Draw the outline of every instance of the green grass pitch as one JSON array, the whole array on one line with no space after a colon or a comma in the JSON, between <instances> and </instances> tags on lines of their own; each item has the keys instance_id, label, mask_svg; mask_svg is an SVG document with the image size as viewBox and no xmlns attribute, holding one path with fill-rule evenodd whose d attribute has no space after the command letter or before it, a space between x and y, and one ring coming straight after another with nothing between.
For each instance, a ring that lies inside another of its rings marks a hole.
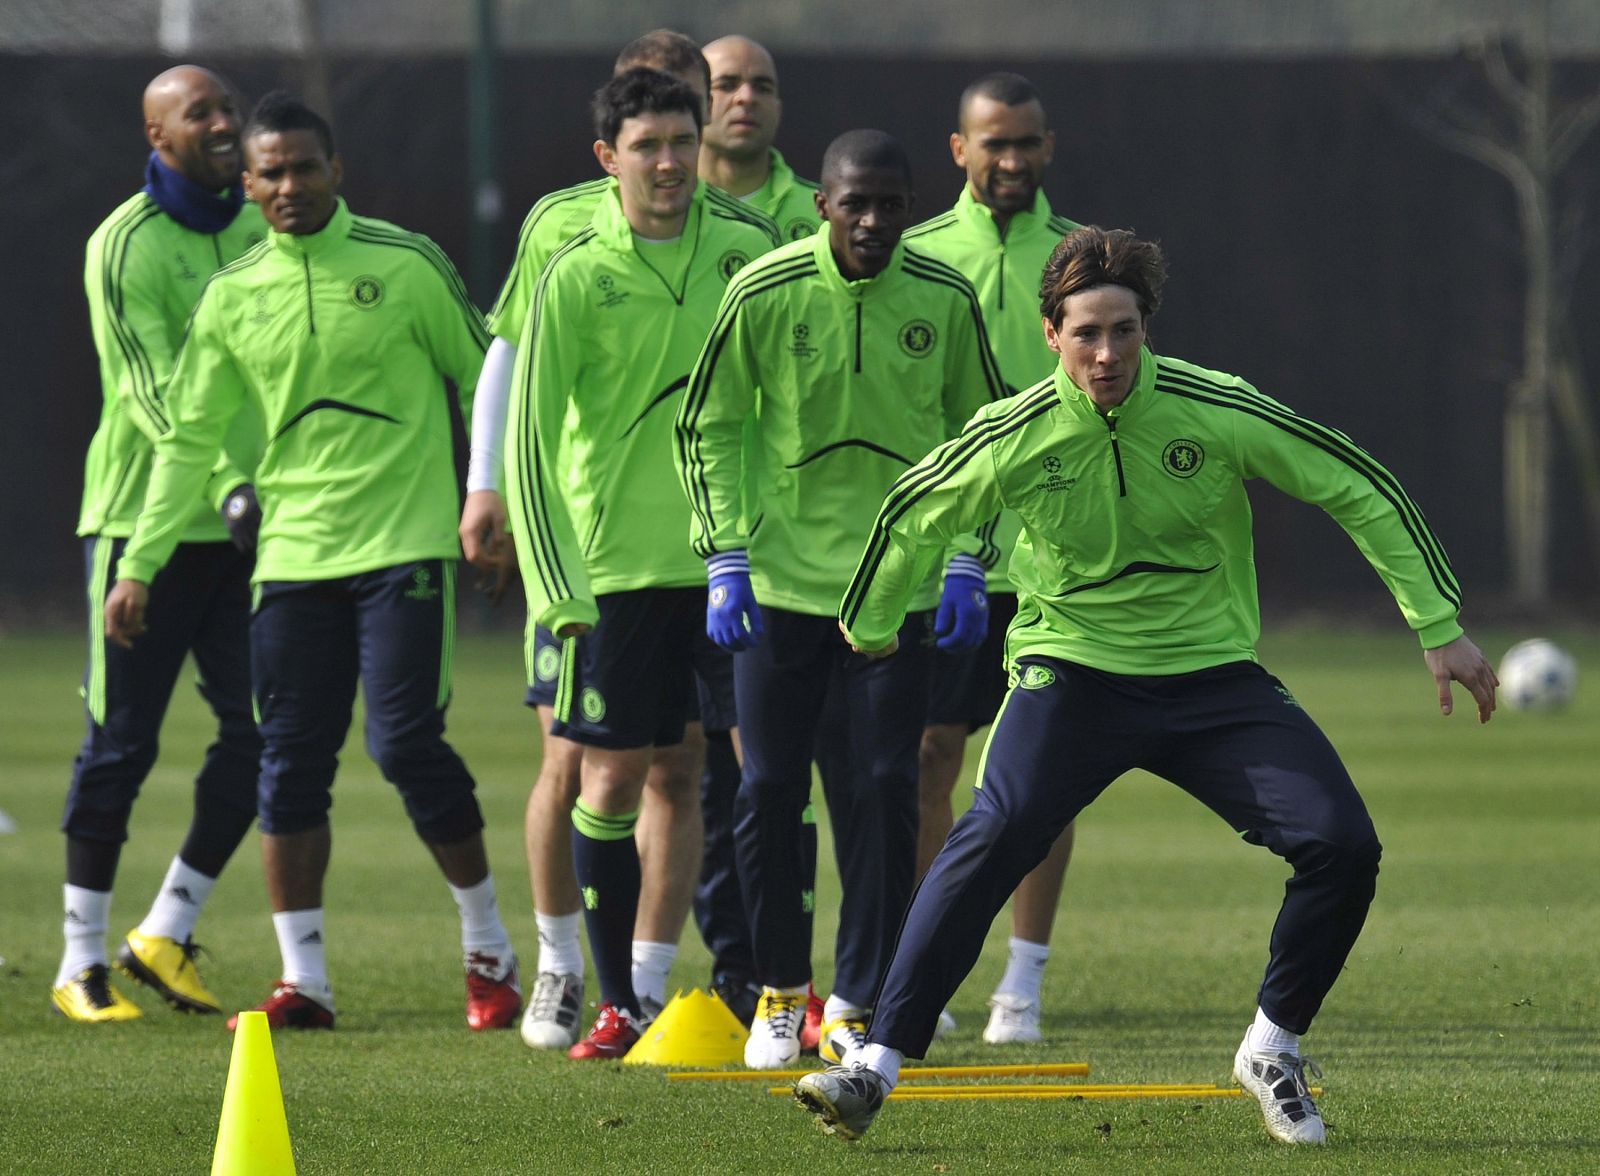
<instances>
[{"instance_id":1,"label":"green grass pitch","mask_svg":"<svg viewBox=\"0 0 1600 1176\"><path fill-rule=\"evenodd\" d=\"M354 737L335 791L333 863L328 886L329 961L341 1008L335 1034L277 1034L274 1044L300 1173L785 1172L1248 1172L1294 1167L1313 1172L1589 1172L1600 1166L1600 680L1583 683L1575 708L1555 717L1505 713L1480 729L1464 702L1451 720L1438 716L1423 664L1403 629L1379 635L1298 631L1269 634L1262 653L1340 747L1373 812L1387 853L1368 927L1305 1048L1323 1064L1331 1147L1291 1158L1265 1136L1254 1104L1243 1101L899 1103L856 1146L823 1137L792 1104L753 1087L679 1088L648 1067L574 1063L525 1048L514 1033L471 1035L463 1026L455 912L436 870ZM1003 965L1008 919L998 921L977 970L951 1005L960 1027L929 1059L947 1064L1084 1059L1100 1082L1228 1082L1232 1053L1249 1017L1285 870L1269 853L1245 845L1195 802L1158 780L1128 777L1085 814L1045 983L1045 1046L996 1049L981 1044L985 1000ZM231 1046L219 1019L177 1016L126 984L148 1015L133 1024L89 1028L51 1015L47 994L60 948L61 840L55 826L80 731L77 635L0 636L0 805L19 825L0 844L0 1169L8 1173L172 1173L209 1171ZM532 717L520 707L520 643L512 635L462 640L450 734L478 777L503 908L526 959L536 950L520 834L522 806L534 773ZM202 705L186 686L174 701L160 761L135 812L112 915L114 936L139 919L183 833L190 778L207 733ZM207 980L229 1006L246 1008L265 995L278 966L253 834L220 884L199 931ZM709 961L690 924L673 981L683 987L704 981ZM831 944L838 889L831 865L821 876L817 944ZM1600 638L1557 632L1592 677L1600 674ZM1496 657L1515 635L1483 633L1484 648ZM819 945L816 981L826 991L830 951Z\"/></svg>"}]
</instances>

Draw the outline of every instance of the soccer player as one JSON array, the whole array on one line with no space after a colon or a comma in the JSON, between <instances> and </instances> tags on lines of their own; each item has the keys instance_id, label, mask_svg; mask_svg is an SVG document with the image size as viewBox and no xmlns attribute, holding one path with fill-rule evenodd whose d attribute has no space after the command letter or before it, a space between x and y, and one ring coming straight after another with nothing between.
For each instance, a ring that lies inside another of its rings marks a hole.
<instances>
[{"instance_id":1,"label":"soccer player","mask_svg":"<svg viewBox=\"0 0 1600 1176\"><path fill-rule=\"evenodd\" d=\"M572 812L573 854L602 1001L594 1028L568 1052L575 1059L619 1057L637 1040L648 1013L633 985L629 950L640 897L640 858L633 835L655 750L682 742L698 658L713 653L701 629L705 568L688 548L688 509L677 489L671 458L672 415L730 276L775 244L770 221L696 179L703 102L698 94L670 75L641 67L616 76L595 96L596 157L618 186L599 201L588 225L552 256L539 277L513 380L506 474L518 560L533 621L569 644L562 654L552 733L583 745L580 794Z\"/></svg>"},{"instance_id":2,"label":"soccer player","mask_svg":"<svg viewBox=\"0 0 1600 1176\"><path fill-rule=\"evenodd\" d=\"M812 237L820 224L815 198L817 185L796 175L773 145L782 114L776 65L767 49L749 38L734 34L710 42L702 50L710 70L710 110L700 149L701 178L772 217L784 241ZM708 732L701 801L705 833L704 855L694 901L696 920L713 958L712 988L746 1026L752 1022L760 994L734 848L733 812L740 776L733 740ZM808 803L802 817L802 880L805 889L814 887L817 836L813 806ZM804 1048L817 1049L823 1002L811 996L801 1037Z\"/></svg>"},{"instance_id":3,"label":"soccer player","mask_svg":"<svg viewBox=\"0 0 1600 1176\"><path fill-rule=\"evenodd\" d=\"M909 245L958 269L976 288L1000 370L1012 390L1031 386L1051 370L1056 360L1040 332L1036 307L1038 280L1053 249L1078 224L1054 213L1041 187L1055 140L1036 90L1028 80L1014 73L993 73L973 82L960 96L957 131L949 136L952 157L967 179L954 208L905 232ZM1005 571L1021 523L1014 512L1003 512L994 539L1002 554L988 581L991 620L986 641L978 651L934 653L928 719L920 750L918 876L925 873L952 828L951 796L959 776L968 736L993 721L1006 688L1004 633L1016 611L1016 591ZM989 1002L991 1013L982 1038L991 1043L1040 1041L1040 990L1054 919L1073 843L1074 826L1069 823L1043 862L1021 882L1014 897L1008 965Z\"/></svg>"},{"instance_id":4,"label":"soccer player","mask_svg":"<svg viewBox=\"0 0 1600 1176\"><path fill-rule=\"evenodd\" d=\"M584 997L583 964L579 934L581 900L572 861L571 816L579 791L580 744L549 732L561 666L561 643L530 620L527 656L529 685L525 701L537 709L542 742L540 769L526 809L525 840L540 946L537 976L521 1026L522 1039L531 1047L568 1049L577 1040ZM514 547L507 534L502 465L511 380L538 277L552 254L588 225L603 198L616 192L616 178L607 176L550 194L535 203L524 222L512 267L487 322L493 335L474 403L471 456L460 533L466 558L488 574L504 578L514 567ZM633 949L635 990L654 1007L664 1003L667 978L690 902L703 837L698 807L690 801L701 759L701 723L690 723L682 743L659 749L652 770L656 779L645 795L635 841L641 846L643 881ZM612 76L640 66L661 70L688 85L705 102L709 87L709 69L695 41L673 30L657 29L630 42L617 56ZM700 711L713 732L732 726L731 686L701 688Z\"/></svg>"},{"instance_id":5,"label":"soccer player","mask_svg":"<svg viewBox=\"0 0 1600 1176\"><path fill-rule=\"evenodd\" d=\"M902 1056L922 1057L940 1011L978 956L987 928L1007 897L1079 811L1126 771L1140 767L1171 781L1212 809L1249 842L1266 846L1292 865L1254 1018L1235 1055L1235 1077L1259 1100L1269 1133L1287 1143L1323 1143L1324 1123L1307 1087L1300 1044L1355 943L1372 899L1381 849L1364 803L1329 742L1289 691L1255 660L1259 624L1246 479L1260 478L1327 511L1355 540L1417 633L1445 715L1452 711L1451 680L1467 686L1485 723L1495 707L1496 675L1458 623L1461 593L1438 539L1394 477L1341 433L1300 416L1234 376L1149 352L1144 342L1167 275L1160 249L1128 232L1086 227L1064 238L1044 272L1040 295L1044 335L1061 362L1048 378L989 410L898 480L887 496L841 608L840 624L854 647L875 658L893 654L904 609L953 536L1005 506L1020 514L1024 528L1012 565L1021 600L1006 643L1013 685L991 730L976 796L918 888L880 991L867 1045L842 1065L800 1080L795 1093L829 1131L854 1139L867 1129L897 1079Z\"/></svg>"},{"instance_id":6,"label":"soccer player","mask_svg":"<svg viewBox=\"0 0 1600 1176\"><path fill-rule=\"evenodd\" d=\"M782 111L775 61L763 46L749 38L736 34L717 38L702 49L710 71L710 112L701 146L700 167L702 179L725 192L747 202L773 218L784 241L796 241L814 236L819 220L815 200L818 184L797 176L774 146Z\"/></svg>"},{"instance_id":7,"label":"soccer player","mask_svg":"<svg viewBox=\"0 0 1600 1176\"><path fill-rule=\"evenodd\" d=\"M919 586L902 658L873 663L849 652L836 631L832 615L850 574L847 535L865 525L873 494L1003 391L973 289L957 272L900 244L913 204L909 162L898 142L880 131L859 130L838 137L826 151L817 206L825 223L813 237L784 246L746 268L730 285L678 416L677 461L695 516L694 544L710 575L706 630L735 655L735 688L745 762L736 809L736 849L762 995L744 1057L751 1068L777 1069L795 1060L809 981L813 895L802 877L800 834L819 710L832 675L841 673L851 715L851 801L834 812L843 888L835 983L825 1009L820 1052L838 1058L858 1042L911 885L914 865L916 752L927 704L924 648L939 590L934 578ZM984 636L983 562L965 551L954 556L939 617L939 640L972 645Z\"/></svg>"},{"instance_id":8,"label":"soccer player","mask_svg":"<svg viewBox=\"0 0 1600 1176\"><path fill-rule=\"evenodd\" d=\"M185 502L172 560L151 585L150 633L131 651L105 642L100 615L112 568L133 532L152 464L153 443L171 427L164 391L187 319L209 276L265 237L260 210L243 202L237 99L228 84L207 69L181 64L151 80L143 97L145 132L152 148L141 191L121 204L90 237L84 276L105 401L88 456L78 533L83 540L91 614L90 655L83 688L88 730L75 764L62 824L66 837L65 948L52 991L54 1006L73 1021L100 1022L135 1018L142 1011L109 983L106 938L114 880L134 801L156 758L160 725L187 652L195 653L202 694L218 719L218 733L196 778L191 826L146 917L124 938L117 965L182 1010L215 1014L220 1006L195 970L192 931L218 876L253 823L260 742L250 710L248 648L250 555L231 544L225 503L239 503L232 525L246 549L254 520L247 475L259 441L246 426L228 440L232 459Z\"/></svg>"},{"instance_id":9,"label":"soccer player","mask_svg":"<svg viewBox=\"0 0 1600 1176\"><path fill-rule=\"evenodd\" d=\"M336 1010L324 956L323 882L329 858L331 789L359 678L365 687L367 750L402 796L415 829L441 867L460 911L470 1028L511 1026L521 1008L516 961L499 915L471 775L443 737L454 635L457 486L451 443L455 407L444 394L449 380L465 406L479 373L488 336L451 263L427 238L351 212L336 192L343 174L327 122L297 100L279 92L261 99L245 129L246 187L272 229L267 240L213 278L196 308L167 393L172 427L161 439L142 514L105 607L108 636L125 645L143 632L149 584L168 559L229 422L248 404L258 409L268 440L256 480L263 512L254 578L256 605L250 628L254 693L263 745L259 799L265 873L283 964L283 978L261 1007L273 1027L332 1028Z\"/></svg>"}]
</instances>

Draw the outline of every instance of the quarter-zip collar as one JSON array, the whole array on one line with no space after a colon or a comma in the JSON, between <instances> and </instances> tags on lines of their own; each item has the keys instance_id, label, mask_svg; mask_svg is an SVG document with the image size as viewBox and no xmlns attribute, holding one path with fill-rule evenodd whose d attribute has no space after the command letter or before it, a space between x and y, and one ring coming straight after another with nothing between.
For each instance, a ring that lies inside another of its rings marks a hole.
<instances>
[{"instance_id":1,"label":"quarter-zip collar","mask_svg":"<svg viewBox=\"0 0 1600 1176\"><path fill-rule=\"evenodd\" d=\"M847 280L840 270L831 250L828 222L823 221L813 238L812 249L823 280L828 289L859 301L869 293L875 284L900 268L904 251L903 239L897 243L885 268L871 278Z\"/></svg>"},{"instance_id":2,"label":"quarter-zip collar","mask_svg":"<svg viewBox=\"0 0 1600 1176\"><path fill-rule=\"evenodd\" d=\"M618 253L636 253L632 228L623 211L619 187L614 185L602 196L591 219L599 242ZM702 181L697 181L681 232L686 244L692 244L699 234L703 210L706 184Z\"/></svg>"},{"instance_id":3,"label":"quarter-zip collar","mask_svg":"<svg viewBox=\"0 0 1600 1176\"><path fill-rule=\"evenodd\" d=\"M1155 381L1157 361L1147 346L1141 346L1139 356L1139 369L1127 397L1109 412L1121 423L1136 417L1153 398L1152 390ZM1101 412L1087 393L1076 385L1058 363L1052 374L1056 393L1061 402L1077 416L1106 418L1107 414Z\"/></svg>"},{"instance_id":4,"label":"quarter-zip collar","mask_svg":"<svg viewBox=\"0 0 1600 1176\"><path fill-rule=\"evenodd\" d=\"M274 247L283 251L297 260L316 257L338 247L349 235L353 222L353 217L342 197L337 197L334 214L323 228L312 234L291 234L269 229L269 239Z\"/></svg>"},{"instance_id":5,"label":"quarter-zip collar","mask_svg":"<svg viewBox=\"0 0 1600 1176\"><path fill-rule=\"evenodd\" d=\"M777 209L796 183L795 173L776 148L769 148L769 174L765 184L742 199L762 209Z\"/></svg>"},{"instance_id":6,"label":"quarter-zip collar","mask_svg":"<svg viewBox=\"0 0 1600 1176\"><path fill-rule=\"evenodd\" d=\"M1042 188L1036 193L1033 208L1012 214L1003 238L1000 232L992 208L976 199L969 184L964 185L953 210L963 222L993 236L997 242L1009 245L1025 237L1041 231L1048 231L1052 210Z\"/></svg>"}]
</instances>

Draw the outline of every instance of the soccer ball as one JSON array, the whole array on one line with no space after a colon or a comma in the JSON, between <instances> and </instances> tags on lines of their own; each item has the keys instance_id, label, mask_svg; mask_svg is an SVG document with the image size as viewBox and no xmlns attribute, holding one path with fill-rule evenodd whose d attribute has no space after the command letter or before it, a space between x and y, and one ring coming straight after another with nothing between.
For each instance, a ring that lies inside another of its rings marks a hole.
<instances>
[{"instance_id":1,"label":"soccer ball","mask_svg":"<svg viewBox=\"0 0 1600 1176\"><path fill-rule=\"evenodd\" d=\"M1500 695L1513 710L1553 712L1564 707L1573 699L1577 683L1578 671L1576 659L1549 640L1537 638L1518 642L1507 651L1499 666Z\"/></svg>"}]
</instances>

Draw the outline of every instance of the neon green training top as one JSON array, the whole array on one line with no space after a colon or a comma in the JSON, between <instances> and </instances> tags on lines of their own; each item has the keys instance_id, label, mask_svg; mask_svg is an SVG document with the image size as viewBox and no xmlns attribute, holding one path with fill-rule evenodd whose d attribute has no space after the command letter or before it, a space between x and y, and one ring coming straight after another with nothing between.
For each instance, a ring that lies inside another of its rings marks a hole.
<instances>
[{"instance_id":1,"label":"neon green training top","mask_svg":"<svg viewBox=\"0 0 1600 1176\"><path fill-rule=\"evenodd\" d=\"M174 426L156 446L156 465L138 528L119 565L118 577L148 582L170 556L182 521L231 419L247 403L258 407L268 438L255 481L263 512L254 581L326 580L421 559L460 557L456 527L461 502L452 442L457 410L467 413L489 337L453 266L430 239L376 219L353 216L341 198L330 222L314 235L269 233L268 240L216 275L198 303L169 388L168 407Z\"/></svg>"},{"instance_id":2,"label":"neon green training top","mask_svg":"<svg viewBox=\"0 0 1600 1176\"><path fill-rule=\"evenodd\" d=\"M1007 634L1008 665L1029 654L1042 654L1120 674L1174 675L1241 660L1253 660L1260 627L1247 480L1259 478L1326 511L1344 528L1389 588L1426 649L1459 637L1460 590L1441 545L1393 475L1337 430L1306 420L1236 377L1143 351L1134 387L1122 405L1103 416L1061 370L1029 389L980 413L956 439L934 451L894 484L882 506L839 614L856 645L873 650L887 645L948 540L1003 506L1020 514L1025 528L1011 564L1020 606Z\"/></svg>"},{"instance_id":3,"label":"neon green training top","mask_svg":"<svg viewBox=\"0 0 1600 1176\"><path fill-rule=\"evenodd\" d=\"M93 337L99 358L103 400L99 423L87 453L78 535L132 536L147 489L156 441L171 427L165 396L171 369L190 315L210 276L264 239L268 230L257 206L246 202L230 225L217 234L199 233L175 221L143 190L120 205L93 233L87 245L84 280ZM247 478L261 447L259 426L244 416L225 439L225 462L219 464L209 485L197 488L176 538L183 542L225 542L229 535L218 512L222 499Z\"/></svg>"},{"instance_id":4,"label":"neon green training top","mask_svg":"<svg viewBox=\"0 0 1600 1176\"><path fill-rule=\"evenodd\" d=\"M512 381L506 460L508 508L531 617L553 633L573 621L593 625L598 617L595 595L645 588L704 585L706 570L688 545L689 517L672 465L672 424L682 393L730 277L775 244L770 219L703 183L697 186L677 248L637 240L615 191L599 201L588 225L553 255L540 276Z\"/></svg>"},{"instance_id":5,"label":"neon green training top","mask_svg":"<svg viewBox=\"0 0 1600 1176\"><path fill-rule=\"evenodd\" d=\"M606 176L551 193L536 202L524 220L511 268L487 320L491 333L515 345L521 344L535 290L543 268L560 247L588 226L604 198L617 192L616 178ZM751 201L747 204L761 215L772 215L762 203ZM717 192L729 200L736 199Z\"/></svg>"},{"instance_id":6,"label":"neon green training top","mask_svg":"<svg viewBox=\"0 0 1600 1176\"><path fill-rule=\"evenodd\" d=\"M816 231L821 218L814 197L819 188L817 183L799 177L775 148L769 148L769 175L761 188L741 198L747 204L757 208L774 220L780 241L786 243L810 238Z\"/></svg>"},{"instance_id":7,"label":"neon green training top","mask_svg":"<svg viewBox=\"0 0 1600 1176\"><path fill-rule=\"evenodd\" d=\"M676 459L694 514L694 549L702 558L746 549L758 602L810 615L833 616L882 490L937 444L955 434L976 409L1005 394L973 288L957 271L898 243L886 268L871 279L846 281L833 256L826 223L811 238L780 247L748 267L730 284L678 415ZM934 577L918 585L915 607L930 607L939 587ZM975 551L991 567L998 552Z\"/></svg>"},{"instance_id":8,"label":"neon green training top","mask_svg":"<svg viewBox=\"0 0 1600 1176\"><path fill-rule=\"evenodd\" d=\"M1037 193L1032 209L1013 214L1002 235L991 209L973 196L970 185L964 185L954 208L906 231L905 239L913 248L942 260L962 273L976 288L1000 370L1012 392L1038 382L1058 365L1058 357L1046 344L1041 325L1039 286L1046 262L1063 237L1081 226L1054 213L1042 190ZM990 592L1015 592L1006 569L1022 524L1014 512L1002 512L993 539L1003 556L987 578Z\"/></svg>"}]
</instances>

